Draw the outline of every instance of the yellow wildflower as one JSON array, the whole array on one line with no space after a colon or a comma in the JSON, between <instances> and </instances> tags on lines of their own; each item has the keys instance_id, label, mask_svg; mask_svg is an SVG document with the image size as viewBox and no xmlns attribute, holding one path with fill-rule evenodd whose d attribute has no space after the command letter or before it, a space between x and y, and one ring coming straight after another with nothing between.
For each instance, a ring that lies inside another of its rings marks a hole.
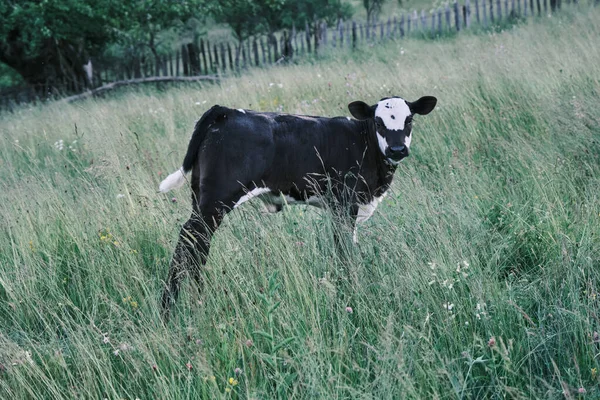
<instances>
[{"instance_id":1,"label":"yellow wildflower","mask_svg":"<svg viewBox=\"0 0 600 400\"><path fill-rule=\"evenodd\" d=\"M591 372L592 379L596 379L597 375L597 368L593 368L592 367Z\"/></svg>"},{"instance_id":2,"label":"yellow wildflower","mask_svg":"<svg viewBox=\"0 0 600 400\"><path fill-rule=\"evenodd\" d=\"M225 388L225 390L227 393L231 392L231 389L229 388Z\"/></svg>"}]
</instances>

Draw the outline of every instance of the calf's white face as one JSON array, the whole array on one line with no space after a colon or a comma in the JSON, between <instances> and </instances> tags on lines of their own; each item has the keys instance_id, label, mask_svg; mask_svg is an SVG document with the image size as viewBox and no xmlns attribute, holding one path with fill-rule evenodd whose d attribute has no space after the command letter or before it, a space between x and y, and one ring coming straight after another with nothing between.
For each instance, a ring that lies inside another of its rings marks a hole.
<instances>
[{"instance_id":1,"label":"calf's white face","mask_svg":"<svg viewBox=\"0 0 600 400\"><path fill-rule=\"evenodd\" d=\"M367 120L372 119L375 127L375 132L380 150L387 160L393 164L397 164L404 158L409 155L409 150L412 138L412 122L414 114L418 114L425 115L432 111L438 101L435 97L425 96L414 102L409 102L399 97L385 98L381 99L377 104L370 106L363 102L357 101L349 104L349 110L354 117L360 120Z\"/></svg>"}]
</instances>

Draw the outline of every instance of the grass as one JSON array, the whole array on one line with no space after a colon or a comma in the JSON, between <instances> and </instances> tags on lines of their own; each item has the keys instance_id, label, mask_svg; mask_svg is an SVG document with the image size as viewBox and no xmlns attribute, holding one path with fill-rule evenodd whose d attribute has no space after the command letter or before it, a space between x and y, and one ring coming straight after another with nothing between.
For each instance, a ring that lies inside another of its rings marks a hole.
<instances>
[{"instance_id":1,"label":"grass","mask_svg":"<svg viewBox=\"0 0 600 400\"><path fill-rule=\"evenodd\" d=\"M600 32L599 11L585 9L529 22L509 31L461 35L429 42L412 39L325 58L322 62L260 70L213 85L122 92L111 97L72 104L52 103L0 114L0 230L0 398L8 398L428 398L600 398L598 367L600 315L600 54L595 50ZM391 194L359 232L360 242L350 263L342 263L334 252L330 215L301 205L276 215L261 215L251 203L229 215L214 240L201 293L188 280L171 322L165 327L159 317L159 296L179 228L190 213L188 188L165 196L156 193L159 181L180 165L195 120L212 104L318 115L348 115L346 104L354 100L373 102L389 94L415 99L423 95L438 96L439 106L431 115L415 120L412 154L398 169Z\"/></svg>"}]
</instances>

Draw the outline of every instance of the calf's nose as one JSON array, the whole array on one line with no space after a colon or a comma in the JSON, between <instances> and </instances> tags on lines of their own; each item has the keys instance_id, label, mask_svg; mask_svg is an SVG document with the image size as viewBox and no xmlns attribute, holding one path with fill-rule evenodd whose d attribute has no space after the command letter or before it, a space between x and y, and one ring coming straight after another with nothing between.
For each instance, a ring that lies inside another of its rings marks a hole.
<instances>
[{"instance_id":1,"label":"calf's nose","mask_svg":"<svg viewBox=\"0 0 600 400\"><path fill-rule=\"evenodd\" d=\"M408 149L406 146L402 145L400 146L394 146L388 147L388 156L393 159L396 160L400 160L405 157L408 156Z\"/></svg>"}]
</instances>

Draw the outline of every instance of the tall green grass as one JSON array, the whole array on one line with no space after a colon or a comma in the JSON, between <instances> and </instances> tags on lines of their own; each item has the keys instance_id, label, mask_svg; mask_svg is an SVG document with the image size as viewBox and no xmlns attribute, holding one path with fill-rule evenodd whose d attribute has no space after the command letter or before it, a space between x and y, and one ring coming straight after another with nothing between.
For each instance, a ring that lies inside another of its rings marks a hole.
<instances>
[{"instance_id":1,"label":"tall green grass","mask_svg":"<svg viewBox=\"0 0 600 400\"><path fill-rule=\"evenodd\" d=\"M599 11L566 12L501 32L427 42L409 40L331 57L319 63L260 70L213 85L122 92L111 97L67 105L59 102L0 114L0 398L385 398L600 398L599 378L600 326L600 92ZM431 115L415 120L412 154L398 169L392 191L372 219L359 228L359 243L351 260L341 262L334 249L330 214L299 205L276 215L264 215L250 203L230 214L214 239L201 292L187 280L170 324L161 324L158 299L179 228L191 212L188 188L162 196L156 192L159 181L180 166L194 122L211 104L318 115L348 115L346 104L356 99L372 103L389 94L415 99L423 95L438 96L439 106Z\"/></svg>"}]
</instances>

